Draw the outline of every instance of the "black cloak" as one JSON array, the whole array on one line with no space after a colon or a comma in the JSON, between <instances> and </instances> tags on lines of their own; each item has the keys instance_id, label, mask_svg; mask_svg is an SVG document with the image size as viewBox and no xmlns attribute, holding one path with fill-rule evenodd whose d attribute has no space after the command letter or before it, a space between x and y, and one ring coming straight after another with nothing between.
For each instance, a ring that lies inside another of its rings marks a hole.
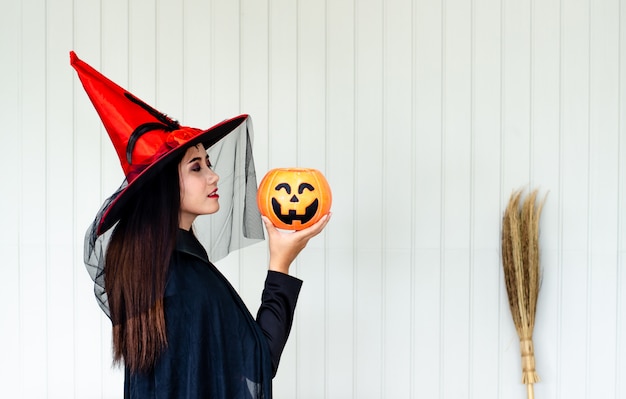
<instances>
[{"instance_id":1,"label":"black cloak","mask_svg":"<svg viewBox=\"0 0 626 399\"><path fill-rule=\"evenodd\" d=\"M171 262L164 300L168 345L151 371L142 373L125 372L124 397L135 399L149 398L154 399L204 398L219 399L270 399L272 395L272 379L276 372L280 358L291 328L297 299L302 282L295 278L281 273L269 271L262 296L262 302L255 321L240 297L228 281L208 259L206 251L191 232L180 229L177 240L177 246Z\"/></svg>"}]
</instances>

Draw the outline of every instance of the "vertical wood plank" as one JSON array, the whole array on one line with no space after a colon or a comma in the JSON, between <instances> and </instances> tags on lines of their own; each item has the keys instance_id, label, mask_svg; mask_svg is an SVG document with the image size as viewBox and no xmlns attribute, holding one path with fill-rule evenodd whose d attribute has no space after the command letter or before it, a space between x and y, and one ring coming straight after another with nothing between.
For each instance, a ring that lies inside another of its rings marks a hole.
<instances>
[{"instance_id":1,"label":"vertical wood plank","mask_svg":"<svg viewBox=\"0 0 626 399\"><path fill-rule=\"evenodd\" d=\"M327 95L325 86L327 65L326 60L326 7L315 0L302 0L298 2L297 29L297 56L297 121L298 141L297 158L300 166L315 168L325 173L327 161L326 156L327 143L326 124L326 115Z\"/></svg>"},{"instance_id":2,"label":"vertical wood plank","mask_svg":"<svg viewBox=\"0 0 626 399\"><path fill-rule=\"evenodd\" d=\"M383 193L381 211L382 235L382 318L382 395L386 397L410 397L412 372L412 331L415 321L412 317L412 278L415 272L411 249L414 227L412 223L415 213L412 207L417 190L414 183L415 161L413 151L414 134L413 125L413 78L412 3L408 1L383 2L383 79L382 86L383 114L382 177L381 188Z\"/></svg>"},{"instance_id":3,"label":"vertical wood plank","mask_svg":"<svg viewBox=\"0 0 626 399\"><path fill-rule=\"evenodd\" d=\"M128 2L121 0L109 0L101 3L101 32L102 40L100 70L103 74L125 89L129 90L129 7ZM101 185L102 201L116 191L122 183L124 176L117 154L106 131L102 128L101 143L101 174L102 178Z\"/></svg>"},{"instance_id":4,"label":"vertical wood plank","mask_svg":"<svg viewBox=\"0 0 626 399\"><path fill-rule=\"evenodd\" d=\"M101 72L122 87L129 89L129 5L125 0L103 1L100 6L101 19ZM123 369L112 366L111 323L98 306L91 306L92 312L99 314L100 326L102 369L102 388L100 395L104 398L112 398L121 396L123 391ZM106 131L101 127L100 148L101 158L100 203L116 191L122 183L124 177L118 156Z\"/></svg>"},{"instance_id":5,"label":"vertical wood plank","mask_svg":"<svg viewBox=\"0 0 626 399\"><path fill-rule=\"evenodd\" d=\"M441 237L440 215L441 211L441 157L442 101L442 39L442 9L440 4L426 1L418 1L414 6L415 48L415 106L414 110L415 130L416 185L419 195L414 205L416 212L415 224L419 227L416 232L415 243L416 248L439 248Z\"/></svg>"},{"instance_id":6,"label":"vertical wood plank","mask_svg":"<svg viewBox=\"0 0 626 399\"><path fill-rule=\"evenodd\" d=\"M139 98L158 109L157 96L157 59L156 50L157 46L156 42L157 38L157 13L156 0L137 0L129 3L129 18L128 23L129 31L128 35L129 49L129 63L128 74L129 72L128 84L125 88Z\"/></svg>"},{"instance_id":7,"label":"vertical wood plank","mask_svg":"<svg viewBox=\"0 0 626 399\"><path fill-rule=\"evenodd\" d=\"M602 367L606 364L616 364L616 334L617 288L617 245L618 217L617 209L618 181L618 121L619 115L618 92L619 88L618 53L619 26L618 21L619 3L614 1L598 2L594 1L590 5L590 71L589 148L590 154L589 177L590 200L589 205L590 218L589 231L590 248L589 297L589 392L600 397L615 397L616 374L603 372Z\"/></svg>"},{"instance_id":8,"label":"vertical wood plank","mask_svg":"<svg viewBox=\"0 0 626 399\"><path fill-rule=\"evenodd\" d=\"M72 194L72 203L77 204L74 210L73 227L75 248L73 265L74 269L74 378L73 391L74 397L93 397L94 392L103 392L103 375L111 366L104 356L105 345L110 345L110 336L102 336L102 316L93 294L93 284L83 264L83 249L85 232L95 216L106 194L102 193L100 175L102 168L101 144L108 140L99 118L81 84L72 68L73 84L73 160L74 168ZM101 29L100 4L80 2L73 5L73 44L78 56L96 69L101 68L100 41Z\"/></svg>"},{"instance_id":9,"label":"vertical wood plank","mask_svg":"<svg viewBox=\"0 0 626 399\"><path fill-rule=\"evenodd\" d=\"M531 40L534 24L532 17L532 3L528 1L523 2L507 1L502 3L502 103L502 140L501 144L502 156L501 170L502 210L506 206L512 192L517 189L528 187L530 180L531 147L534 136L531 130L533 74L532 65L535 55ZM501 355L501 383L499 395L503 397L522 394L525 388L521 383L521 360L519 346L519 338L515 330L508 303L506 289L502 289L501 302L503 309L501 323L500 347Z\"/></svg>"},{"instance_id":10,"label":"vertical wood plank","mask_svg":"<svg viewBox=\"0 0 626 399\"><path fill-rule=\"evenodd\" d=\"M616 398L626 395L626 371L626 252L626 129L626 109L624 101L626 97L626 82L624 78L626 74L626 30L622 25L626 18L626 7L619 6L619 21L620 25L619 32L619 85L618 104L619 108L618 127L618 190L617 198L618 202L618 229L617 236L618 240L617 281L618 286L617 295L617 319L616 356L615 371L617 376L621 376L616 383Z\"/></svg>"},{"instance_id":11,"label":"vertical wood plank","mask_svg":"<svg viewBox=\"0 0 626 399\"><path fill-rule=\"evenodd\" d=\"M503 37L502 62L502 140L501 144L502 154L501 175L502 187L502 209L505 207L513 190L526 187L530 182L530 167L532 134L531 130L532 62L534 55L531 41L533 25L531 2L509 2L503 2L502 15L502 33ZM500 344L502 361L500 377L502 382L500 396L510 396L523 392L524 387L521 383L521 361L518 338L508 305L506 289L501 293L501 303L503 307L501 326L502 331Z\"/></svg>"},{"instance_id":12,"label":"vertical wood plank","mask_svg":"<svg viewBox=\"0 0 626 399\"><path fill-rule=\"evenodd\" d=\"M238 77L239 85L239 100L240 112L249 114L252 119L254 132L253 143L253 149L257 179L257 184L267 171L269 160L269 101L269 84L268 80L269 72L269 39L268 35L269 27L269 9L267 1L241 1L240 5L239 18L239 73ZM240 255L240 266L243 276L243 285L242 296L254 313L260 304L260 294L266 274L268 255L267 241L245 248ZM285 368L294 366L281 361L279 373ZM292 337L288 342L296 341Z\"/></svg>"},{"instance_id":13,"label":"vertical wood plank","mask_svg":"<svg viewBox=\"0 0 626 399\"><path fill-rule=\"evenodd\" d=\"M269 86L269 127L268 131L270 139L268 151L269 157L269 168L298 166L297 152L298 144L297 119L297 51L297 3L283 0L269 2L268 19L269 23L268 40L269 74L267 78Z\"/></svg>"},{"instance_id":14,"label":"vertical wood plank","mask_svg":"<svg viewBox=\"0 0 626 399\"><path fill-rule=\"evenodd\" d=\"M560 39L560 3L556 1L532 1L531 6L532 29L531 34L532 57L531 62L531 148L530 183L533 189L539 189L540 199L547 195L540 221L540 256L542 280L538 302L533 340L535 348L537 372L542 379L541 383L535 385L536 396L554 397L556 393L556 385L553 376L558 366L558 337L556 333L560 314L559 299L560 260L558 235L561 221L559 209L560 187L560 169L554 166L560 163L561 116L560 91L560 56L561 52Z\"/></svg>"},{"instance_id":15,"label":"vertical wood plank","mask_svg":"<svg viewBox=\"0 0 626 399\"><path fill-rule=\"evenodd\" d=\"M413 354L412 396L440 397L442 389L441 377L442 363L441 358L442 344L441 257L442 229L441 224L442 202L442 142L441 138L443 111L442 103L443 99L443 7L441 3L425 1L415 1L413 10L414 42L414 74L415 84L413 88L414 106L413 112L415 136L413 143L415 187L417 194L413 201L415 231L412 246L415 268L412 285L414 293L413 311L415 323L414 337L412 342Z\"/></svg>"},{"instance_id":16,"label":"vertical wood plank","mask_svg":"<svg viewBox=\"0 0 626 399\"><path fill-rule=\"evenodd\" d=\"M441 378L443 386L441 397L446 398L464 397L467 393L469 385L469 370L468 366L470 362L468 351L469 332L468 328L470 315L468 310L469 294L469 283L470 278L468 264L469 251L461 249L445 250L443 276L442 323L442 373Z\"/></svg>"},{"instance_id":17,"label":"vertical wood plank","mask_svg":"<svg viewBox=\"0 0 626 399\"><path fill-rule=\"evenodd\" d=\"M442 338L443 342L442 367L443 398L454 398L466 395L469 387L469 362L468 343L469 339L470 267L469 259L470 201L472 187L470 185L471 161L470 157L472 135L471 126L472 71L471 54L472 26L470 3L460 1L448 0L444 3L443 80L443 128L442 132L443 158L443 203L442 224L443 232L442 297L443 313Z\"/></svg>"},{"instance_id":18,"label":"vertical wood plank","mask_svg":"<svg viewBox=\"0 0 626 399\"><path fill-rule=\"evenodd\" d=\"M48 323L47 290L48 264L46 254L47 243L46 206L46 174L43 169L47 163L46 152L46 48L46 13L45 2L35 0L22 2L21 36L20 117L20 178L23 183L20 185L21 209L18 231L19 237L19 251L20 279L19 283L21 375L20 381L25 397L45 397L47 389L47 339L46 334ZM32 375L41 376L33 380Z\"/></svg>"},{"instance_id":19,"label":"vertical wood plank","mask_svg":"<svg viewBox=\"0 0 626 399\"><path fill-rule=\"evenodd\" d=\"M81 245L74 241L74 233L72 224L74 205L70 199L73 185L73 172L72 89L74 76L73 71L69 64L68 53L72 43L72 25L69 20L72 10L72 1L60 0L48 2L46 9L46 84L45 88L46 112L46 235L47 239L46 254L48 267L47 278L47 365L47 398L68 398L68 387L73 387L74 375L67 360L74 358L74 320L72 311L74 304L73 286L74 280L72 265L74 258L73 253L82 249Z\"/></svg>"},{"instance_id":20,"label":"vertical wood plank","mask_svg":"<svg viewBox=\"0 0 626 399\"><path fill-rule=\"evenodd\" d=\"M239 27L240 42L239 47L240 65L239 84L241 112L249 114L252 119L254 127L253 147L255 164L258 184L269 168L270 160L269 148L270 138L270 87L269 78L270 74L269 33L269 5L267 1L254 1L242 0L240 4ZM249 247L241 251L240 266L245 272L245 278L243 284L242 296L250 308L257 308L260 302L259 287L265 277L268 257L267 243L263 242ZM289 366L288 362L281 362L280 371Z\"/></svg>"},{"instance_id":21,"label":"vertical wood plank","mask_svg":"<svg viewBox=\"0 0 626 399\"><path fill-rule=\"evenodd\" d=\"M382 264L382 193L379 188L384 187L382 176L384 172L383 107L383 45L382 41L383 23L383 2L378 0L355 2L355 143L355 215L356 219L354 240L357 247L355 277L355 324L356 378L355 396L361 398L370 398L379 397L382 393L381 379L383 354L382 341L382 303L383 299Z\"/></svg>"},{"instance_id":22,"label":"vertical wood plank","mask_svg":"<svg viewBox=\"0 0 626 399\"><path fill-rule=\"evenodd\" d=\"M213 17L211 1L197 0L186 0L180 4L183 13L182 52L182 67L183 91L182 108L180 116L180 121L189 126L199 127L204 126L208 127L218 121L214 115L214 105L212 73L213 65L212 45L214 38L211 21Z\"/></svg>"},{"instance_id":23,"label":"vertical wood plank","mask_svg":"<svg viewBox=\"0 0 626 399\"><path fill-rule=\"evenodd\" d=\"M498 371L500 367L498 350L500 305L499 294L503 283L499 251L501 217L500 212L500 170L501 154L500 150L501 96L501 2L497 0L482 0L473 2L472 37L472 104L471 127L472 131L471 154L471 207L470 211L471 279L470 332L469 397L498 399Z\"/></svg>"},{"instance_id":24,"label":"vertical wood plank","mask_svg":"<svg viewBox=\"0 0 626 399\"><path fill-rule=\"evenodd\" d=\"M241 0L241 7L241 84L241 104L242 112L250 114L253 120L255 133L254 144L255 163L258 180L266 173L269 168L269 86L268 80L269 70L268 6L267 1Z\"/></svg>"},{"instance_id":25,"label":"vertical wood plank","mask_svg":"<svg viewBox=\"0 0 626 399\"><path fill-rule=\"evenodd\" d=\"M587 328L589 321L589 215L589 99L589 3L584 1L562 3L562 44L561 63L562 145L562 200L560 205L562 214L562 251L563 273L561 279L561 294L562 310L560 324L560 357L559 362L562 366L558 372L559 383L558 392L565 397L582 398L589 393L588 377L589 345ZM568 348L578 348L574 352Z\"/></svg>"},{"instance_id":26,"label":"vertical wood plank","mask_svg":"<svg viewBox=\"0 0 626 399\"><path fill-rule=\"evenodd\" d=\"M21 132L21 105L22 101L21 88L21 31L22 8L19 2L8 2L0 15L0 51L3 55L0 77L0 113L4 127L0 132L0 137L5 148L9 149L0 159L0 166L5 172L0 179L4 188L0 201L0 222L3 226L0 230L0 250L4 257L3 265L0 269L0 279L3 283L3 288L0 292L0 316L3 326L0 330L0 339L6 343L4 355L0 359L0 382L2 396L22 398L22 390L20 372L23 361L21 357L20 324L21 315L20 298L20 267L19 236L21 205L21 178L20 174Z\"/></svg>"},{"instance_id":27,"label":"vertical wood plank","mask_svg":"<svg viewBox=\"0 0 626 399\"><path fill-rule=\"evenodd\" d=\"M297 157L300 166L316 168L326 175L326 149L327 145L326 132L326 30L326 9L324 4L314 0L298 1L297 28L298 49L297 68L297 126L298 138ZM325 262L326 255L325 248L328 244L325 232L319 237L312 239L297 260L297 276L305 281L299 299L299 308L295 327L297 331L296 339L290 338L296 345L296 359L297 389L295 397L302 398L323 398L325 387L325 361L324 350L326 346L324 305L326 269L333 266ZM331 191L334 187L330 180Z\"/></svg>"},{"instance_id":28,"label":"vertical wood plank","mask_svg":"<svg viewBox=\"0 0 626 399\"><path fill-rule=\"evenodd\" d=\"M472 76L471 49L472 30L471 23L471 9L468 3L462 1L446 0L444 12L443 75L443 108L443 130L442 134L443 156L444 212L443 216L444 242L446 249L467 248L469 241L469 216L470 172L471 142L472 138L471 123Z\"/></svg>"},{"instance_id":29,"label":"vertical wood plank","mask_svg":"<svg viewBox=\"0 0 626 399\"><path fill-rule=\"evenodd\" d=\"M478 249L499 249L499 233L501 220L500 211L500 164L502 156L500 151L501 133L501 93L502 89L501 52L501 13L499 0L479 0L474 3L472 66L472 104L471 127L472 131L471 152L472 177L471 175L473 224L471 233L474 247Z\"/></svg>"},{"instance_id":30,"label":"vertical wood plank","mask_svg":"<svg viewBox=\"0 0 626 399\"><path fill-rule=\"evenodd\" d=\"M412 354L414 360L411 397L428 397L439 398L442 394L441 380L440 380L442 364L441 355L442 348L441 327L442 320L440 292L441 280L441 255L439 249L417 248L414 252L415 265L417 269L414 284L414 310L415 328L413 332L414 336L412 346L414 350Z\"/></svg>"},{"instance_id":31,"label":"vertical wood plank","mask_svg":"<svg viewBox=\"0 0 626 399\"><path fill-rule=\"evenodd\" d=\"M156 100L154 104L160 111L172 116L180 122L184 112L185 104L183 91L184 87L184 38L184 10L181 2L172 0L157 0L155 6L156 33L155 44L155 67L156 73L155 80ZM209 126L197 126L203 129ZM197 62L193 58L189 62Z\"/></svg>"},{"instance_id":32,"label":"vertical wood plank","mask_svg":"<svg viewBox=\"0 0 626 399\"><path fill-rule=\"evenodd\" d=\"M214 49L213 47L214 68L213 97L215 116L218 121L240 114L241 102L240 91L240 46L241 42L240 33L240 11L238 2L227 2L217 1L214 5L213 12L215 16L213 23Z\"/></svg>"},{"instance_id":33,"label":"vertical wood plank","mask_svg":"<svg viewBox=\"0 0 626 399\"><path fill-rule=\"evenodd\" d=\"M355 327L354 323L355 299L354 275L356 266L354 252L355 216L354 211L355 199L354 166L355 158L354 149L356 132L354 126L355 111L354 98L354 41L355 17L354 2L347 0L326 2L327 23L326 28L326 46L327 68L326 86L327 96L327 177L333 186L333 207L336 211L326 233L329 245L327 259L329 265L326 276L325 306L326 310L326 340L325 355L327 363L325 370L326 387L325 396L352 398L355 393Z\"/></svg>"},{"instance_id":34,"label":"vertical wood plank","mask_svg":"<svg viewBox=\"0 0 626 399\"><path fill-rule=\"evenodd\" d=\"M249 114L252 119L254 132L253 143L253 150L258 183L267 170L269 156L268 152L269 134L268 130L269 118L269 105L268 101L269 89L268 76L269 72L268 33L268 3L264 1L245 1L240 1L239 28L240 42L239 47L240 67L239 78L240 112ZM244 300L255 314L260 302L260 294L266 274L268 255L267 241L246 248L240 252L240 268L243 276L242 281L244 290L240 291ZM278 374L287 367L295 367L287 362L281 361ZM296 313L296 318L301 309L300 305ZM288 342L292 343L294 340L292 336Z\"/></svg>"},{"instance_id":35,"label":"vertical wood plank","mask_svg":"<svg viewBox=\"0 0 626 399\"><path fill-rule=\"evenodd\" d=\"M624 316L626 307L626 251L620 250L618 258L618 277L617 281L618 287L617 314L616 360L615 365L615 374L618 379L615 385L615 398L619 398L623 396L626 391L626 381L623 376L626 369L626 345L624 344L626 337L626 317ZM622 225L624 212L623 205L620 214L622 217ZM619 235L623 239L624 235Z\"/></svg>"},{"instance_id":36,"label":"vertical wood plank","mask_svg":"<svg viewBox=\"0 0 626 399\"><path fill-rule=\"evenodd\" d=\"M269 84L268 80L269 72L269 16L269 7L267 1L241 0L240 5L239 25L240 45L239 53L240 61L239 84L241 113L248 113L252 117L254 131L253 148L257 179L257 184L268 169L269 161ZM246 282L250 281L251 289L242 291L242 295L246 303L253 303L257 308L260 299L258 282L263 280L267 263L267 243L263 242L247 248L241 252L241 265L246 268Z\"/></svg>"},{"instance_id":37,"label":"vertical wood plank","mask_svg":"<svg viewBox=\"0 0 626 399\"><path fill-rule=\"evenodd\" d=\"M533 55L530 42L532 23L530 16L531 6L529 1L502 1L502 30L503 50L501 55L502 59L502 99L503 107L502 111L503 159L503 193L507 199L512 190L522 187L529 182L530 140L530 109L531 87L530 82L532 78L530 67Z\"/></svg>"},{"instance_id":38,"label":"vertical wood plank","mask_svg":"<svg viewBox=\"0 0 626 399\"><path fill-rule=\"evenodd\" d=\"M297 24L298 6L297 2L282 0L269 2L268 17L268 57L269 73L267 78L269 87L269 110L268 114L269 122L268 128L269 142L268 154L269 168L299 166L298 151L299 133L297 129L298 90L297 45ZM278 397L292 397L296 395L297 387L297 371L295 367L297 357L295 344L298 339L298 330L293 330L283 353L282 360L283 366L275 379L274 390ZM293 265L291 271L296 274L297 265Z\"/></svg>"}]
</instances>

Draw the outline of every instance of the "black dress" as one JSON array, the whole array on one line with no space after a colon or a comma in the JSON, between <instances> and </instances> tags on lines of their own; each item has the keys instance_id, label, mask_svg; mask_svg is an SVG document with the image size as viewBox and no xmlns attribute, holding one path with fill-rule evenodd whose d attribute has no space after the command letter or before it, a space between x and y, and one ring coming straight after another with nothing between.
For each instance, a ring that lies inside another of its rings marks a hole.
<instances>
[{"instance_id":1,"label":"black dress","mask_svg":"<svg viewBox=\"0 0 626 399\"><path fill-rule=\"evenodd\" d=\"M255 320L237 293L227 280L208 259L206 252L191 232L180 230L174 255L171 263L164 301L168 346L151 372L132 374L126 369L124 392L125 398L140 399L146 398L191 399L207 398L216 399L269 399L273 396L271 383L291 328L296 303L302 282L296 278L280 273L269 271L262 296L262 302Z\"/></svg>"}]
</instances>

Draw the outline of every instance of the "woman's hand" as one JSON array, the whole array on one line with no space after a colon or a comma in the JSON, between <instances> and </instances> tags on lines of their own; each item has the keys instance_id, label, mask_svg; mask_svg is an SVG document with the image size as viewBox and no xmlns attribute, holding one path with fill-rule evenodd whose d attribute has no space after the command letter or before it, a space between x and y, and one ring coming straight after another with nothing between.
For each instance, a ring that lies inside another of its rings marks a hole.
<instances>
[{"instance_id":1,"label":"woman's hand","mask_svg":"<svg viewBox=\"0 0 626 399\"><path fill-rule=\"evenodd\" d=\"M330 218L331 214L330 212L313 225L305 229L292 232L288 232L279 230L264 216L261 216L269 237L269 249L270 253L269 270L275 271L288 274L290 265L297 256L306 246L309 240L320 233L324 229Z\"/></svg>"}]
</instances>

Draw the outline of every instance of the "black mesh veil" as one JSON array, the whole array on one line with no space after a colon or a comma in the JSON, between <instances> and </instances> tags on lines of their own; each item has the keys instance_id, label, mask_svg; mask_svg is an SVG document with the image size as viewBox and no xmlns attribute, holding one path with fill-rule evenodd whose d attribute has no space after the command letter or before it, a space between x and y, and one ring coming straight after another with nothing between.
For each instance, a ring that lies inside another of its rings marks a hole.
<instances>
[{"instance_id":1,"label":"black mesh veil","mask_svg":"<svg viewBox=\"0 0 626 399\"><path fill-rule=\"evenodd\" d=\"M198 216L193 225L193 229L198 239L206 249L211 260L215 262L223 258L231 252L255 243L264 238L262 223L256 202L257 183L252 151L253 128L250 117L243 123L207 150L215 172L220 176L218 187L220 209L216 214ZM85 237L84 260L87 269L94 283L94 291L97 301L106 315L110 317L108 301L104 285L104 265L107 246L115 225L98 236L97 229L103 216L110 205L124 190L128 185L126 179L118 190L104 202L95 219L88 229Z\"/></svg>"},{"instance_id":2,"label":"black mesh veil","mask_svg":"<svg viewBox=\"0 0 626 399\"><path fill-rule=\"evenodd\" d=\"M193 229L199 241L205 246L210 260L214 262L223 258L231 252L255 243L264 238L260 213L256 204L257 183L252 151L252 125L251 118L246 118L247 123L240 126L241 132L234 131L208 149L209 158L214 166L214 170L220 178L218 186L220 209L216 214L198 216L194 223Z\"/></svg>"}]
</instances>

